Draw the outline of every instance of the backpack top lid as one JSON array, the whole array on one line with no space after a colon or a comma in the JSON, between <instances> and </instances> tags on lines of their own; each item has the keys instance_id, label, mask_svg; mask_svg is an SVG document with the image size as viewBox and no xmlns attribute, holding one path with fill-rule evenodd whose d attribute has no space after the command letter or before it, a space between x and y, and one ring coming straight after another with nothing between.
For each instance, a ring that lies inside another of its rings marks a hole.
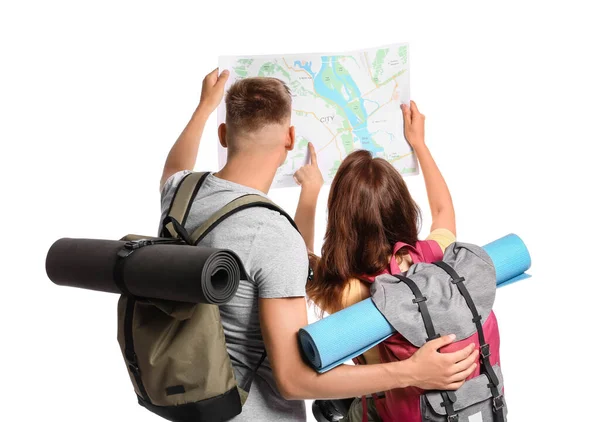
<instances>
[{"instance_id":1,"label":"backpack top lid","mask_svg":"<svg viewBox=\"0 0 600 422\"><path fill-rule=\"evenodd\" d=\"M476 327L472 320L473 316L463 297L449 275L440 267L427 263L417 263L412 265L406 274L418 287L426 299L427 307L437 330L442 335L452 333L456 335L457 340L464 339L476 333ZM409 286L392 275L384 274L377 277L371 287L371 297L377 308L394 328L416 347L420 347L426 343L428 336L413 293ZM475 245L459 242L455 242L446 249L442 260L453 268L459 276L464 278L464 284L469 292L484 323L490 314L494 303L496 291L496 276L492 261L483 249Z\"/></svg>"}]
</instances>

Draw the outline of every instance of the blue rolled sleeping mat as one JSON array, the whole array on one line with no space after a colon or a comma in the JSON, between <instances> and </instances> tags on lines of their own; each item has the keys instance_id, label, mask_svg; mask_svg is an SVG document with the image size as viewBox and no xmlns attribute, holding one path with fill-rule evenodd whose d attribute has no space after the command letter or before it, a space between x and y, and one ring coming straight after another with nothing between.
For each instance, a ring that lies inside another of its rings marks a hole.
<instances>
[{"instance_id":1,"label":"blue rolled sleeping mat","mask_svg":"<svg viewBox=\"0 0 600 422\"><path fill-rule=\"evenodd\" d=\"M496 272L497 287L502 287L527 278L532 277L525 273L531 266L531 258L528 249L520 237L514 234L510 234L485 245L482 247L490 257L494 265Z\"/></svg>"},{"instance_id":2,"label":"blue rolled sleeping mat","mask_svg":"<svg viewBox=\"0 0 600 422\"><path fill-rule=\"evenodd\" d=\"M395 331L369 298L307 326L299 330L299 341L304 358L317 372L323 373L361 354L390 337ZM516 234L509 234L482 247L490 257L494 265L496 272L497 287L501 287L529 277L525 272L531 267L531 259L528 249L522 240Z\"/></svg>"}]
</instances>

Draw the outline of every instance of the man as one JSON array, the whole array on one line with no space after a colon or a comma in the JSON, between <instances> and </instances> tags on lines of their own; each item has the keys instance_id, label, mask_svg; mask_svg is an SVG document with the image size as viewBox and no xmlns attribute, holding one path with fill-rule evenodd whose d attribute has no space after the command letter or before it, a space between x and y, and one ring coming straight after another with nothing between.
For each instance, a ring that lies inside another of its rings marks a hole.
<instances>
[{"instance_id":1,"label":"man","mask_svg":"<svg viewBox=\"0 0 600 422\"><path fill-rule=\"evenodd\" d=\"M478 354L473 345L453 354L440 354L436 350L453 341L452 335L429 342L408 361L364 366L343 365L320 376L302 361L297 341L297 331L307 324L305 293L308 263L307 248L301 236L281 214L262 208L251 208L227 218L201 242L204 246L233 249L240 257L248 275L248 280L242 280L234 298L220 308L228 349L238 383L245 387L265 347L268 355L254 379L248 399L236 421L306 421L305 406L301 399L354 397L395 388L414 386L429 389L457 389L473 370ZM294 146L295 135L291 120L291 95L285 84L275 78L249 78L233 83L226 97L226 122L218 128L220 144L228 150L227 163L220 172L208 176L194 201L185 228L191 232L225 204L242 195L255 194L266 196L277 170ZM161 180L163 218L181 178L194 168L200 140L207 119L222 100L229 72L216 69L204 79L200 102L190 121L169 153ZM297 173L297 180L302 186L301 195L318 195L323 182L315 162L314 150L311 145L313 162ZM316 210L310 209L296 214L306 216Z\"/></svg>"}]
</instances>

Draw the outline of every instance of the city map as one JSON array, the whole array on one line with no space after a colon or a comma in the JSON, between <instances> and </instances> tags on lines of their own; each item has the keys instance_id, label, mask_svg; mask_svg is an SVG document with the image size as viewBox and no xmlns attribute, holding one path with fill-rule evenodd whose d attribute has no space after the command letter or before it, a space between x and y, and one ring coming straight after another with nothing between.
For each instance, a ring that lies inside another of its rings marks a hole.
<instances>
[{"instance_id":1,"label":"city map","mask_svg":"<svg viewBox=\"0 0 600 422\"><path fill-rule=\"evenodd\" d=\"M297 132L294 150L289 152L286 162L278 169L272 188L296 186L293 175L296 170L308 162L308 142L312 142L316 148L319 166L326 183L330 183L343 159L355 149L369 150L374 156L383 158L392 163L402 175L417 175L419 171L413 151L403 136L403 122L400 104L409 102L409 63L408 44L396 44L376 48L337 54L324 54L320 53L260 56L224 56L219 58L219 70L229 69L230 75L225 90L238 79L257 76L275 77L286 83L292 92L292 124ZM225 120L225 106L223 100L218 111L218 122L222 124ZM219 167L226 163L226 150L219 146Z\"/></svg>"}]
</instances>

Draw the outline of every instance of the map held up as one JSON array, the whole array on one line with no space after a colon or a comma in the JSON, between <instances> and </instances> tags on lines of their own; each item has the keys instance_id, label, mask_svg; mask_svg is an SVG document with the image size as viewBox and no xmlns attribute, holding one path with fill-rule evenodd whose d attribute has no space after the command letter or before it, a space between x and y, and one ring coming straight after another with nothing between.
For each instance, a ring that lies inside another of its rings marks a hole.
<instances>
[{"instance_id":1,"label":"map held up","mask_svg":"<svg viewBox=\"0 0 600 422\"><path fill-rule=\"evenodd\" d=\"M313 143L318 155L318 163L326 183L330 183L343 159L351 152L357 149L369 150L374 156L386 159L403 175L414 175L419 173L418 164L412 150L403 135L403 122L400 104L409 104L409 63L408 44L397 44L376 48L337 54L306 54L259 56L224 56L219 58L220 72L228 68L230 75L225 90L238 79L256 76L266 76L278 78L287 84L292 93L292 123L296 130L296 142L294 150L289 152L286 162L278 169L272 188L296 186L293 175L296 170L308 162L308 141ZM225 105L223 100L217 113L219 124L225 122ZM226 150L219 146L219 167L224 166L227 155Z\"/></svg>"}]
</instances>

